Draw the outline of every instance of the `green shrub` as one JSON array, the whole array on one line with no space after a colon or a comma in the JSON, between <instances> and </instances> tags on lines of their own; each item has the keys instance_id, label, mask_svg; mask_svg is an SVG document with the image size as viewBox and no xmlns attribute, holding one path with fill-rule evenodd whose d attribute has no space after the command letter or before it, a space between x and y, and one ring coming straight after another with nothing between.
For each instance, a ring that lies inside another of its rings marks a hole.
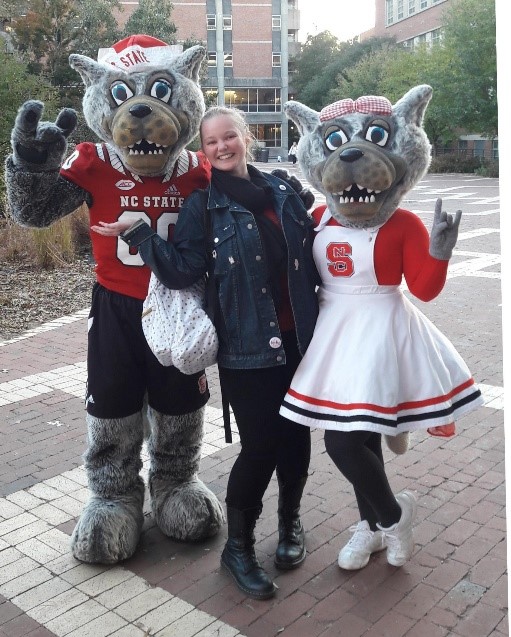
<instances>
[{"instance_id":1,"label":"green shrub","mask_svg":"<svg viewBox=\"0 0 511 637\"><path fill-rule=\"evenodd\" d=\"M481 164L481 166L475 170L475 173L480 176L486 177L497 178L499 177L499 160L484 160Z\"/></svg>"},{"instance_id":2,"label":"green shrub","mask_svg":"<svg viewBox=\"0 0 511 637\"><path fill-rule=\"evenodd\" d=\"M481 158L477 157L469 157L452 154L445 154L433 157L429 169L429 173L474 173L482 166Z\"/></svg>"}]
</instances>

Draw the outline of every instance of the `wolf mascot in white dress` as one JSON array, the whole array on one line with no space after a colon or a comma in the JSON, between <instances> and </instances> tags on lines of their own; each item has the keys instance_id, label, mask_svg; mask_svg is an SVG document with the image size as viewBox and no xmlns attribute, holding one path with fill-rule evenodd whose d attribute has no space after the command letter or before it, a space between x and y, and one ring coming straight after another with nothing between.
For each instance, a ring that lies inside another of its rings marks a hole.
<instances>
[{"instance_id":1,"label":"wolf mascot in white dress","mask_svg":"<svg viewBox=\"0 0 511 637\"><path fill-rule=\"evenodd\" d=\"M385 434L388 446L399 454L406 449L408 432L427 428L432 435L453 436L455 420L484 403L481 394L464 361L447 338L404 296L399 288L404 278L410 293L425 302L438 296L446 281L448 264L457 239L461 210L453 216L442 211L441 200L437 202L430 234L416 214L398 207L403 198L426 173L430 160L430 144L421 124L433 91L427 84L413 87L394 106L386 97L372 96L340 100L317 112L298 102L288 102L283 109L301 131L297 158L308 181L326 197L326 204L312 213L317 223L313 254L322 282L319 291L320 311L313 339L296 373L280 414L308 426L345 431L365 430Z\"/></svg>"}]
</instances>

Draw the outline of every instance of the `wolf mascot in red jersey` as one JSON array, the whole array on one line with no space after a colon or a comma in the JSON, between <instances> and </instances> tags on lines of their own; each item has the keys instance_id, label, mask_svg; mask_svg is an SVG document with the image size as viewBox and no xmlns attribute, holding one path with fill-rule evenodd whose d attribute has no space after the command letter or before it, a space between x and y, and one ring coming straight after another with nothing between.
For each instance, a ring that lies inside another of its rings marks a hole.
<instances>
[{"instance_id":1,"label":"wolf mascot in red jersey","mask_svg":"<svg viewBox=\"0 0 511 637\"><path fill-rule=\"evenodd\" d=\"M158 364L143 337L140 316L151 273L137 254L133 254L122 240L91 233L97 276L89 322L87 411L88 447L84 457L91 495L72 536L72 552L77 559L90 563L115 563L134 554L143 525L144 480L140 477L144 414L151 426L148 447L150 457L149 486L153 516L164 535L181 540L198 540L216 534L224 520L223 510L215 495L197 478L203 433L203 415L209 393L204 372L189 376ZM76 54L70 56L70 64L81 76L86 88L82 108L88 125L102 143L81 143L62 164L67 145L66 139L76 126L76 112L64 108L54 123L40 121L44 104L29 100L20 108L12 134L12 153L5 164L9 205L16 221L24 226L43 227L71 213L84 203L89 207L91 226L99 220L145 219L168 240L184 198L196 188L204 188L210 180L209 165L202 156L184 149L196 137L204 109L204 100L198 84L199 68L206 54L200 45L182 52L154 38L137 34L99 52L98 61Z\"/></svg>"}]
</instances>

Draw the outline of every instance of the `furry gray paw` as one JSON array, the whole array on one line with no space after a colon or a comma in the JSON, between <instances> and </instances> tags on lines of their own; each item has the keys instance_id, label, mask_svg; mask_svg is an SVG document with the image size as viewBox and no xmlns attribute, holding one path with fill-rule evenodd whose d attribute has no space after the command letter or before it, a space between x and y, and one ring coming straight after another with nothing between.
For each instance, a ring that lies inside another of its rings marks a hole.
<instances>
[{"instance_id":1,"label":"furry gray paw","mask_svg":"<svg viewBox=\"0 0 511 637\"><path fill-rule=\"evenodd\" d=\"M223 509L215 495L198 479L176 486L166 486L155 479L151 485L152 509L156 524L165 535L174 539L184 541L196 541L215 536L225 521Z\"/></svg>"},{"instance_id":2,"label":"furry gray paw","mask_svg":"<svg viewBox=\"0 0 511 637\"><path fill-rule=\"evenodd\" d=\"M402 455L408 450L409 446L409 432L403 432L395 436L387 435L383 435L388 448L397 455Z\"/></svg>"},{"instance_id":3,"label":"furry gray paw","mask_svg":"<svg viewBox=\"0 0 511 637\"><path fill-rule=\"evenodd\" d=\"M86 506L72 534L71 543L72 552L75 558L83 562L94 564L113 564L129 558L134 552L139 540L144 520L142 508L143 504L143 493L138 492L133 495L120 497L112 499L93 497Z\"/></svg>"},{"instance_id":4,"label":"furry gray paw","mask_svg":"<svg viewBox=\"0 0 511 637\"><path fill-rule=\"evenodd\" d=\"M67 146L66 138L75 130L77 122L76 112L68 107L60 111L55 123L40 121L44 107L42 102L35 100L28 100L19 109L11 135L14 161L18 164L25 164L34 165L45 170L59 169Z\"/></svg>"},{"instance_id":5,"label":"furry gray paw","mask_svg":"<svg viewBox=\"0 0 511 637\"><path fill-rule=\"evenodd\" d=\"M287 182L299 195L306 209L308 210L314 205L315 197L311 190L304 188L299 179L292 175L285 169L279 169L281 168L272 170L271 174Z\"/></svg>"}]
</instances>

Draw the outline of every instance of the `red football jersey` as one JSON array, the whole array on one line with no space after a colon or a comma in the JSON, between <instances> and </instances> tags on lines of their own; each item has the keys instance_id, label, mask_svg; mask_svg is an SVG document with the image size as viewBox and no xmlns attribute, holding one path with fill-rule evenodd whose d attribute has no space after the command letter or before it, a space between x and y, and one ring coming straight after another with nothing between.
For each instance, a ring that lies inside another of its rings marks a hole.
<instances>
[{"instance_id":1,"label":"red football jersey","mask_svg":"<svg viewBox=\"0 0 511 637\"><path fill-rule=\"evenodd\" d=\"M211 174L210 164L203 154L184 150L180 155L171 173L156 177L144 177L130 173L112 148L106 144L94 144L87 142L79 144L62 166L60 175L91 193L93 201L89 213L90 225L98 225L99 221L110 223L118 221L135 221L142 218L165 240L171 240L173 228L184 199L195 189L208 187ZM137 251L132 249L120 238L106 237L90 231L97 281L107 289L139 299L146 297L150 274L150 270L143 262Z\"/></svg>"}]
</instances>

